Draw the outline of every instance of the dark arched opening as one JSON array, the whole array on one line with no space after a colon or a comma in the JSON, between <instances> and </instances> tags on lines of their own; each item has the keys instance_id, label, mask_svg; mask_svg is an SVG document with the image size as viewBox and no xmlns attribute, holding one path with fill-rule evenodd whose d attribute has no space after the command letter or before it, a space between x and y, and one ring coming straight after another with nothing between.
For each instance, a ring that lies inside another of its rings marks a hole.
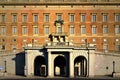
<instances>
[{"instance_id":1,"label":"dark arched opening","mask_svg":"<svg viewBox=\"0 0 120 80\"><path fill-rule=\"evenodd\" d=\"M66 61L65 57L61 56L59 56L55 58L54 63L54 76L67 76L67 72Z\"/></svg>"},{"instance_id":2,"label":"dark arched opening","mask_svg":"<svg viewBox=\"0 0 120 80\"><path fill-rule=\"evenodd\" d=\"M39 76L46 76L46 63L45 58L41 56L37 56L34 61L34 75Z\"/></svg>"},{"instance_id":3,"label":"dark arched opening","mask_svg":"<svg viewBox=\"0 0 120 80\"><path fill-rule=\"evenodd\" d=\"M84 76L84 78L87 74L87 59L83 56L79 56L75 58L74 63L74 75L77 76Z\"/></svg>"}]
</instances>

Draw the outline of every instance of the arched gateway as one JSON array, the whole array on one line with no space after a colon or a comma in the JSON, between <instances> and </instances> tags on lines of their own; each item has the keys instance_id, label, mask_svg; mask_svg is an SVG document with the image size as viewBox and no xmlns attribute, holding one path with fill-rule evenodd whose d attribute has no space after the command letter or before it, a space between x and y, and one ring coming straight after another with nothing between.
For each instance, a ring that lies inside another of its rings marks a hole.
<instances>
[{"instance_id":1,"label":"arched gateway","mask_svg":"<svg viewBox=\"0 0 120 80\"><path fill-rule=\"evenodd\" d=\"M45 58L41 56L37 56L34 61L34 75L39 76L46 76L46 62Z\"/></svg>"},{"instance_id":2,"label":"arched gateway","mask_svg":"<svg viewBox=\"0 0 120 80\"><path fill-rule=\"evenodd\" d=\"M74 63L74 75L77 76L86 76L87 74L87 59L83 56L79 56L75 58Z\"/></svg>"},{"instance_id":3,"label":"arched gateway","mask_svg":"<svg viewBox=\"0 0 120 80\"><path fill-rule=\"evenodd\" d=\"M54 76L67 76L67 74L66 69L67 71L66 61L65 57L61 56L59 56L55 58L54 63Z\"/></svg>"}]
</instances>

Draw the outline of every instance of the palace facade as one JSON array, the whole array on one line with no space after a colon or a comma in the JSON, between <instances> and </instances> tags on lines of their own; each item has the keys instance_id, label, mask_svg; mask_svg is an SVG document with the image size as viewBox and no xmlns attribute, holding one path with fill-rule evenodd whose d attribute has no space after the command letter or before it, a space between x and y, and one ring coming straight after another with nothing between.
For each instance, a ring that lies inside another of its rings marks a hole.
<instances>
[{"instance_id":1,"label":"palace facade","mask_svg":"<svg viewBox=\"0 0 120 80\"><path fill-rule=\"evenodd\" d=\"M0 0L0 50L1 55L5 57L4 59L0 59L9 63L10 63L9 58L6 58L6 55L16 55L23 51L25 55L23 68L19 68L24 71L20 73L29 76L33 75L42 76L46 76L50 77L59 76L70 76L68 77L83 76L108 75L113 75L116 71L120 71L119 67L119 63L120 39L120 1L116 0L17 0ZM15 74L18 70L13 68L15 72L9 71L9 66L5 65L1 60L1 65L3 66L5 71L7 66L7 72Z\"/></svg>"}]
</instances>

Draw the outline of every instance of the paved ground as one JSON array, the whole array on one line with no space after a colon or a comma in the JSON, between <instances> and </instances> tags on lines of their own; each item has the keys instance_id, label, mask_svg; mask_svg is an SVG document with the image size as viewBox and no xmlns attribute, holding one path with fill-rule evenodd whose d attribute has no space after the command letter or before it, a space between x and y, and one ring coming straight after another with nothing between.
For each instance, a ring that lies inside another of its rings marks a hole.
<instances>
[{"instance_id":1,"label":"paved ground","mask_svg":"<svg viewBox=\"0 0 120 80\"><path fill-rule=\"evenodd\" d=\"M84 77L68 78L66 77L57 77L53 78L43 77L34 76L28 77L22 76L10 75L6 75L4 76L0 76L0 80L120 80L120 78L115 78L106 76L96 77L93 78L92 76L92 78Z\"/></svg>"}]
</instances>

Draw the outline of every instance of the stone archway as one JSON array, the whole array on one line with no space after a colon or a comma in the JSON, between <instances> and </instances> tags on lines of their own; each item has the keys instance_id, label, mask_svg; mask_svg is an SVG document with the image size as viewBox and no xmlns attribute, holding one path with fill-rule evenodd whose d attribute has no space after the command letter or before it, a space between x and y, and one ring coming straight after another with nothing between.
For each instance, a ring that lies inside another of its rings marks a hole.
<instances>
[{"instance_id":1,"label":"stone archway","mask_svg":"<svg viewBox=\"0 0 120 80\"><path fill-rule=\"evenodd\" d=\"M84 76L84 78L87 74L87 59L83 56L79 56L75 58L74 63L74 75L77 76Z\"/></svg>"},{"instance_id":2,"label":"stone archway","mask_svg":"<svg viewBox=\"0 0 120 80\"><path fill-rule=\"evenodd\" d=\"M37 76L46 76L46 61L44 57L42 56L37 56L34 61L34 75Z\"/></svg>"},{"instance_id":3,"label":"stone archway","mask_svg":"<svg viewBox=\"0 0 120 80\"><path fill-rule=\"evenodd\" d=\"M54 76L67 76L67 70L66 61L65 57L61 56L57 56L54 61Z\"/></svg>"}]
</instances>

